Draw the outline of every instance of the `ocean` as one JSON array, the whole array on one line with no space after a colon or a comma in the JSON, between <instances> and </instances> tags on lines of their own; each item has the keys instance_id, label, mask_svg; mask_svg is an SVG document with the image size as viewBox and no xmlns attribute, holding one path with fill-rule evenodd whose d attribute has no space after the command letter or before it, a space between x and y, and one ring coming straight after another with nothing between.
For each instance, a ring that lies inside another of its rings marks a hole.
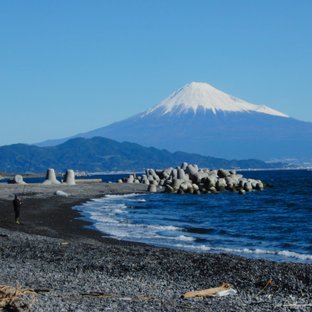
<instances>
[{"instance_id":1,"label":"ocean","mask_svg":"<svg viewBox=\"0 0 312 312\"><path fill-rule=\"evenodd\" d=\"M80 217L93 223L91 227L116 239L146 243L151 245L202 252L238 254L247 257L277 261L312 263L312 171L304 170L277 170L275 171L244 171L243 176L249 178L260 179L273 186L260 191L254 191L241 196L237 193L227 192L215 194L192 195L188 194L182 195L161 193L120 195L109 195L98 199L94 199L73 208L82 213ZM104 180L110 178L105 175ZM115 180L112 175L110 179Z\"/></svg>"}]
</instances>

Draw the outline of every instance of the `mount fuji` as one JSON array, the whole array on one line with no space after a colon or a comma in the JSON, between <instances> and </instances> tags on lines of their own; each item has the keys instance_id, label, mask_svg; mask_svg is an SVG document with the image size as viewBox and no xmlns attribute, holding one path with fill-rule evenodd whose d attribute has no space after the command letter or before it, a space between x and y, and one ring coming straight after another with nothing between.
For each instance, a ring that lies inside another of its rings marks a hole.
<instances>
[{"instance_id":1,"label":"mount fuji","mask_svg":"<svg viewBox=\"0 0 312 312\"><path fill-rule=\"evenodd\" d=\"M110 138L119 141L127 141L172 151L182 151L230 159L237 158L243 159L254 158L265 160L280 158L312 159L312 123L296 120L279 111L263 105L255 105L227 94L206 83L193 82L174 92L156 106L129 118L89 132L78 134L73 137L93 138L97 136ZM54 145L66 141L62 140L46 141L40 146Z\"/></svg>"}]
</instances>

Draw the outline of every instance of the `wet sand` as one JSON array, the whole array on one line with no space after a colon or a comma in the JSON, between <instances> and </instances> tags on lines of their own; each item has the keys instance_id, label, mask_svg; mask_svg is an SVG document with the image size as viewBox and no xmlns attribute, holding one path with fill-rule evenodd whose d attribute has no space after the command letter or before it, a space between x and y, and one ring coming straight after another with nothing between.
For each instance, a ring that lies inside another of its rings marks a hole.
<instances>
[{"instance_id":1,"label":"wet sand","mask_svg":"<svg viewBox=\"0 0 312 312\"><path fill-rule=\"evenodd\" d=\"M113 240L96 231L84 228L88 223L78 219L80 214L70 208L91 198L101 197L107 194L122 194L146 191L146 185L93 183L73 186L55 186L27 185L26 187L14 185L0 185L0 284L15 286L18 281L24 287L47 290L39 293L31 311L295 311L311 311L312 299L312 266L303 264L279 263L261 260L253 260L231 255L220 254L194 253ZM237 291L237 295L200 299L181 299L181 295L187 291L219 286L223 282L231 283ZM14 193L22 193L23 204L21 214L22 225L15 225L12 202ZM61 197L54 195L57 189L71 194L67 197Z\"/></svg>"}]
</instances>

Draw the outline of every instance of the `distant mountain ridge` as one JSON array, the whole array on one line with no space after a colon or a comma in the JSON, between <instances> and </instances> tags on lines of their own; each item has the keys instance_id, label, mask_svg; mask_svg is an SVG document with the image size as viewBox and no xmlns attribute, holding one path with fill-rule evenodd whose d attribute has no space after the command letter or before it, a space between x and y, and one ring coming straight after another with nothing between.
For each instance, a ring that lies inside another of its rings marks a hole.
<instances>
[{"instance_id":1,"label":"distant mountain ridge","mask_svg":"<svg viewBox=\"0 0 312 312\"><path fill-rule=\"evenodd\" d=\"M151 146L162 149L166 149L172 152L179 151L229 159L235 158L240 159L252 158L266 160L277 158L297 158L312 159L312 123L300 121L289 117L285 114L267 106L252 104L225 93L205 83L193 82L175 92L155 106L142 113L104 127L73 136L91 138L97 136L106 137L121 142L125 141L137 143L147 147ZM67 139L44 141L42 146L59 144Z\"/></svg>"},{"instance_id":2,"label":"distant mountain ridge","mask_svg":"<svg viewBox=\"0 0 312 312\"><path fill-rule=\"evenodd\" d=\"M163 168L172 166L176 166L185 161L191 163L195 163L202 167L215 168L271 168L275 165L252 159L248 160L227 160L180 152L171 153L165 150L144 147L137 144L128 142L120 143L110 139L100 137L96 137L91 139L78 138L70 140L60 145L48 147L40 147L32 145L20 144L9 145L0 147L0 172L15 173L29 172L38 173L44 172L49 168L53 168L59 171L64 171L70 169L93 172L124 171L142 171L147 168Z\"/></svg>"}]
</instances>

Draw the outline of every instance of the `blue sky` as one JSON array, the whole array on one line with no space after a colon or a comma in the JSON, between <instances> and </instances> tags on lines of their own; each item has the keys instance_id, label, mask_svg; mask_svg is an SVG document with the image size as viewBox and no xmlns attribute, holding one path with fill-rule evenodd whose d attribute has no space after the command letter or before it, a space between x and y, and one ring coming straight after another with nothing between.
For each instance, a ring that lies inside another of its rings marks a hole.
<instances>
[{"instance_id":1,"label":"blue sky","mask_svg":"<svg viewBox=\"0 0 312 312\"><path fill-rule=\"evenodd\" d=\"M312 1L308 0L234 0L105 0L82 1L76 0L34 1L2 0L0 4L0 80L1 130L0 145L22 142L33 143L48 139L60 138L97 128L141 112L156 104L175 90L192 81L208 82L219 89L255 104L267 105L298 119L312 121L312 95L311 90L312 74Z\"/></svg>"}]
</instances>

